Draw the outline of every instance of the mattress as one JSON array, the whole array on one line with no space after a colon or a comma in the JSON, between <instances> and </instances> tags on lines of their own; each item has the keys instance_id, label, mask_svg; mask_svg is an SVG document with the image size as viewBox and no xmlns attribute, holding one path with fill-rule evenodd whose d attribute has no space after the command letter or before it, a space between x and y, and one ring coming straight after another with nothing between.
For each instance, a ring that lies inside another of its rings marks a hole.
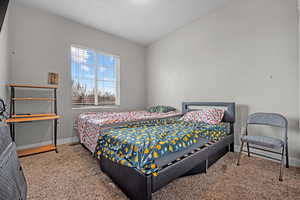
<instances>
[{"instance_id":1,"label":"mattress","mask_svg":"<svg viewBox=\"0 0 300 200\"><path fill-rule=\"evenodd\" d=\"M106 129L99 137L96 149L96 154L99 159L101 155L118 164L129 167L133 167L145 174L151 174L155 176L160 167L172 161L176 158L180 157L196 148L200 147L212 140L217 140L228 135L230 131L227 123L221 123L217 125L212 125L201 123L190 123L179 120L179 118L175 118L171 119L158 119L150 121L140 122L129 124L115 128Z\"/></svg>"},{"instance_id":2,"label":"mattress","mask_svg":"<svg viewBox=\"0 0 300 200\"><path fill-rule=\"evenodd\" d=\"M102 131L109 127L113 127L117 126L131 122L142 121L156 119L160 119L164 118L180 116L182 114L176 111L165 113L152 113L145 111L133 111L129 112L90 112L81 114L76 118L74 126L77 131L80 142L88 149L93 153L95 152L95 148L97 144L97 140Z\"/></svg>"}]
</instances>

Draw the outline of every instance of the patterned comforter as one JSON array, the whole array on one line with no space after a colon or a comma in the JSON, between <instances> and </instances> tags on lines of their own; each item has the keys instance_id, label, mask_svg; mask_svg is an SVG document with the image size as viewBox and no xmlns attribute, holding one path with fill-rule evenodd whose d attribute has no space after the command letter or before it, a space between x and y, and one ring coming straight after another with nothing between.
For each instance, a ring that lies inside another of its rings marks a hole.
<instances>
[{"instance_id":1,"label":"patterned comforter","mask_svg":"<svg viewBox=\"0 0 300 200\"><path fill-rule=\"evenodd\" d=\"M95 148L97 144L98 137L105 128L115 125L130 122L145 120L157 119L162 118L171 117L180 115L180 113L175 111L166 113L152 113L145 111L134 111L130 112L90 112L81 114L76 118L74 126L77 130L80 141L83 144L93 153L95 152Z\"/></svg>"},{"instance_id":2,"label":"patterned comforter","mask_svg":"<svg viewBox=\"0 0 300 200\"><path fill-rule=\"evenodd\" d=\"M216 125L212 125L201 123L188 123L174 118L172 119L160 119L142 122L128 124L121 127L107 129L100 134L96 150L96 155L99 159L101 155L119 164L129 167L133 167L139 169L142 173L156 175L159 168L156 164L155 160L171 153L181 151L197 143L201 140L201 144L205 144L211 140L216 140L229 134L227 123L223 123Z\"/></svg>"}]
</instances>

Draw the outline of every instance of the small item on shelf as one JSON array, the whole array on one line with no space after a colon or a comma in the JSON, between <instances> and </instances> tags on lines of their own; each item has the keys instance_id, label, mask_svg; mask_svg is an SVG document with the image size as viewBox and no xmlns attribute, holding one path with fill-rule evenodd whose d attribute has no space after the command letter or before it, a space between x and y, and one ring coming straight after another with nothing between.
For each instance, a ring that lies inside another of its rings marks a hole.
<instances>
[{"instance_id":1,"label":"small item on shelf","mask_svg":"<svg viewBox=\"0 0 300 200\"><path fill-rule=\"evenodd\" d=\"M48 75L48 84L51 84L58 85L58 81L59 77L58 73L49 72Z\"/></svg>"}]
</instances>

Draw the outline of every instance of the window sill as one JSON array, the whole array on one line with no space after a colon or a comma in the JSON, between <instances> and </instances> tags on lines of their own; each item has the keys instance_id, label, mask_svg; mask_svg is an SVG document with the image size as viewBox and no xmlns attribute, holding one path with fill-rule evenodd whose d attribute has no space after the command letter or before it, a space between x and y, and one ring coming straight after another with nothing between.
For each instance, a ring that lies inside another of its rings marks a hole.
<instances>
[{"instance_id":1,"label":"window sill","mask_svg":"<svg viewBox=\"0 0 300 200\"><path fill-rule=\"evenodd\" d=\"M109 106L87 106L77 107L73 107L72 110L80 110L95 109L113 109L120 108L120 105L113 105Z\"/></svg>"}]
</instances>

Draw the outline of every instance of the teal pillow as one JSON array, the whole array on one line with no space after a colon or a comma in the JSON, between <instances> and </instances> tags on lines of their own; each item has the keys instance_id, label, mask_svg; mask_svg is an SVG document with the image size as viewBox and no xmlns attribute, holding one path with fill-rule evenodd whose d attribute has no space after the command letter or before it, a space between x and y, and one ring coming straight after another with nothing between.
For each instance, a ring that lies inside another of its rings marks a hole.
<instances>
[{"instance_id":1,"label":"teal pillow","mask_svg":"<svg viewBox=\"0 0 300 200\"><path fill-rule=\"evenodd\" d=\"M165 113L169 112L174 111L177 109L175 108L170 106L156 105L158 106L153 106L148 108L147 111L153 113Z\"/></svg>"}]
</instances>

